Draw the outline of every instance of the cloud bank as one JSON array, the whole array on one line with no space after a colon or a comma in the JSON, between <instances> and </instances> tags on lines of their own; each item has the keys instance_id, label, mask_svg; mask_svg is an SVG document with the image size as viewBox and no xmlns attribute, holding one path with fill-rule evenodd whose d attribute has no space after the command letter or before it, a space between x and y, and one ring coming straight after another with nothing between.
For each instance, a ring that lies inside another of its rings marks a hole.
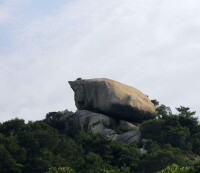
<instances>
[{"instance_id":1,"label":"cloud bank","mask_svg":"<svg viewBox=\"0 0 200 173\"><path fill-rule=\"evenodd\" d=\"M200 95L200 83L198 79L200 72L200 61L199 57L200 53L200 11L199 13L200 2L196 1L182 0L183 1L175 0L138 0L134 1L130 0L112 0L108 1L104 0L74 0L62 5L51 13L36 19L23 21L18 20L15 27L12 31L15 44L13 50L5 54L0 54L0 79L1 83L0 90L0 121L4 121L17 116L29 120L35 120L44 118L47 112L67 109L75 111L76 110L73 99L73 92L66 81L73 80L79 77L85 78L104 77L111 78L135 87L141 90L151 98L159 100L160 102L173 108L181 105L188 106L199 113L200 109L198 103Z\"/></svg>"}]
</instances>

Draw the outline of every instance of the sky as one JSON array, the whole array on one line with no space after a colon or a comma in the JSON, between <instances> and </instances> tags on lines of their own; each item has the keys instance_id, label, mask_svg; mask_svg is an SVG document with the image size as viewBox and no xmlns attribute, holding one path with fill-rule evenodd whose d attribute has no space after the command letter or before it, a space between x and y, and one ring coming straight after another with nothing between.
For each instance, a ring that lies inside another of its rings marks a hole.
<instances>
[{"instance_id":1,"label":"sky","mask_svg":"<svg viewBox=\"0 0 200 173\"><path fill-rule=\"evenodd\" d=\"M17 117L32 121L44 119L47 112L68 110L75 111L74 94L67 81L75 80L80 77L86 79L103 77L112 79L127 84L136 88L148 95L150 99L156 99L161 103L171 107L174 112L176 107L183 106L190 107L192 111L196 111L200 117L200 81L199 77L200 71L200 0L102 0L58 0L54 1L44 0L0 0L0 123Z\"/></svg>"}]
</instances>

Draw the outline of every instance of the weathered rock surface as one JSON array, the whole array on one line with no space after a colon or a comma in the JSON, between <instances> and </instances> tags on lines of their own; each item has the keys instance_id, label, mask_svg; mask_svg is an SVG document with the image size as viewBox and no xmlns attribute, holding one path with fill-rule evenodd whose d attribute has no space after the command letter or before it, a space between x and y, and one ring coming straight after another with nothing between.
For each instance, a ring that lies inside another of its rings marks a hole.
<instances>
[{"instance_id":1,"label":"weathered rock surface","mask_svg":"<svg viewBox=\"0 0 200 173\"><path fill-rule=\"evenodd\" d=\"M75 81L69 81L70 86L74 90L75 94L75 103L78 110L87 110L95 112L100 113L124 120L136 122L140 122L144 120L155 118L156 113L155 112L155 107L148 97L140 91L130 86L120 83L116 81L104 78L100 78L96 79L92 79L84 80L80 79Z\"/></svg>"},{"instance_id":2,"label":"weathered rock surface","mask_svg":"<svg viewBox=\"0 0 200 173\"><path fill-rule=\"evenodd\" d=\"M66 114L64 113L59 119L60 122L64 122L66 127L66 130L70 130L70 128L78 130L81 130L86 132L90 132L96 134L100 134L112 140L123 141L121 142L132 143L139 142L141 135L141 133L138 127L128 122L115 119L105 115L91 112L89 111L84 110L80 110L73 114Z\"/></svg>"}]
</instances>

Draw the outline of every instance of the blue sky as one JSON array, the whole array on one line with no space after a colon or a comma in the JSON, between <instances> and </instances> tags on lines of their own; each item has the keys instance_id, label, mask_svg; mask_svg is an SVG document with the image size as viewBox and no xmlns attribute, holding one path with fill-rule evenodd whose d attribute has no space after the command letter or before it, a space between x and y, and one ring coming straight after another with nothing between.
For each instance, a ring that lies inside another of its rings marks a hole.
<instances>
[{"instance_id":1,"label":"blue sky","mask_svg":"<svg viewBox=\"0 0 200 173\"><path fill-rule=\"evenodd\" d=\"M200 3L198 0L125 0L59 0L55 1L41 0L2 0L0 4L0 96L0 121L4 121L16 117L23 118L26 120L34 120L43 119L46 113L52 111L58 111L68 109L74 111L76 110L73 99L73 92L68 84L68 80L74 80L79 77L88 78L107 77L127 84L136 87L152 98L157 100L173 109L181 105L190 107L199 114L200 84L199 80L200 68L200 11L199 13Z\"/></svg>"},{"instance_id":2,"label":"blue sky","mask_svg":"<svg viewBox=\"0 0 200 173\"><path fill-rule=\"evenodd\" d=\"M54 13L65 5L71 1L69 0L61 0L53 1L43 0L41 1L37 0L33 1L29 0L15 0L17 1L11 0L4 0L0 1L0 10L5 11L4 14L0 14L2 16L0 19L0 51L3 52L7 52L12 51L15 47L16 40L14 39L16 32L16 30L20 30L21 25L25 23L30 21L34 21L46 16L50 15Z\"/></svg>"}]
</instances>

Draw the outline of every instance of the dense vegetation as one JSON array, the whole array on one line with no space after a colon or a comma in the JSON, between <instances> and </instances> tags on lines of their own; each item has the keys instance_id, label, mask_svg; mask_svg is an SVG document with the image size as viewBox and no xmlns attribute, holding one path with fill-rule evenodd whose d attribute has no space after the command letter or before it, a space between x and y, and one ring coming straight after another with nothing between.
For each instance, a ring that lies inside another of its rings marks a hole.
<instances>
[{"instance_id":1,"label":"dense vegetation","mask_svg":"<svg viewBox=\"0 0 200 173\"><path fill-rule=\"evenodd\" d=\"M189 108L185 107L177 108L178 113L173 115L170 108L159 104L155 99L153 102L157 108L158 115L156 119L143 122L140 126L142 133L142 139L140 143L136 144L127 144L109 140L101 136L78 131L73 127L67 130L64 124L57 121L60 116L62 116L62 112L54 112L47 114L45 120L25 123L23 119L14 119L0 124L0 173L73 173L77 172L88 173L169 173L200 173L200 124L195 116L195 112L191 112ZM145 149L147 153L141 152L141 148Z\"/></svg>"}]
</instances>

